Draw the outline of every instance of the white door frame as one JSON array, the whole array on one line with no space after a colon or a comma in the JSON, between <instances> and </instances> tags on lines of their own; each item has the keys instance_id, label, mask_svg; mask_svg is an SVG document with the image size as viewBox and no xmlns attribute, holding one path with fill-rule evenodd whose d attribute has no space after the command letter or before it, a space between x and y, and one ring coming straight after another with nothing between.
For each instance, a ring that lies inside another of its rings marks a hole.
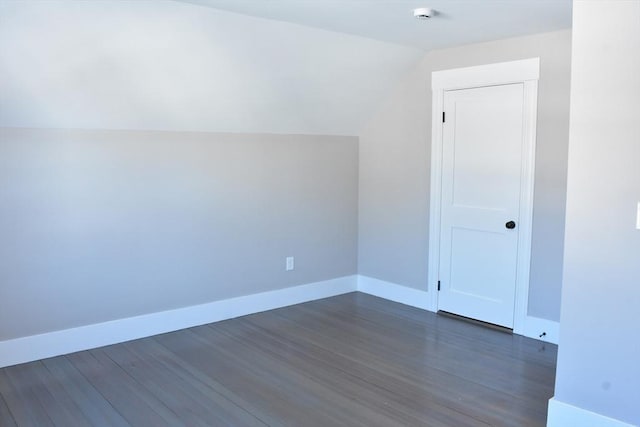
<instances>
[{"instance_id":1,"label":"white door frame","mask_svg":"<svg viewBox=\"0 0 640 427\"><path fill-rule=\"evenodd\" d=\"M522 83L524 90L523 127L523 156L521 174L521 195L520 199L519 232L514 315L514 333L523 334L527 313L529 288L535 164L537 109L537 98L539 74L539 57L530 59L432 72L432 131L431 164L430 216L429 233L428 288L430 297L429 305L433 312L438 310L438 298L437 283L439 279L441 210L441 190L443 139L442 124L444 93L449 90L474 88L515 83Z\"/></svg>"}]
</instances>

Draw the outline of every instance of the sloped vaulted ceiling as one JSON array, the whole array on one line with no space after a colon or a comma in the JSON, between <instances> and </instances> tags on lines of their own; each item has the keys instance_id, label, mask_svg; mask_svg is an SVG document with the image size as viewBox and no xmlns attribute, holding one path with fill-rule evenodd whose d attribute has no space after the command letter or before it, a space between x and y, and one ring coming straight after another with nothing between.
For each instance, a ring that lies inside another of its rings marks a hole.
<instances>
[{"instance_id":1,"label":"sloped vaulted ceiling","mask_svg":"<svg viewBox=\"0 0 640 427\"><path fill-rule=\"evenodd\" d=\"M34 127L331 134L356 135L387 93L429 49L570 27L571 0L429 0L429 4L413 0L0 0L0 127ZM411 18L412 7L432 6L441 13L427 23Z\"/></svg>"},{"instance_id":2,"label":"sloped vaulted ceiling","mask_svg":"<svg viewBox=\"0 0 640 427\"><path fill-rule=\"evenodd\" d=\"M290 133L355 135L376 104L423 53L416 49L334 32L237 14L176 1L0 1L0 127L32 127Z\"/></svg>"}]
</instances>

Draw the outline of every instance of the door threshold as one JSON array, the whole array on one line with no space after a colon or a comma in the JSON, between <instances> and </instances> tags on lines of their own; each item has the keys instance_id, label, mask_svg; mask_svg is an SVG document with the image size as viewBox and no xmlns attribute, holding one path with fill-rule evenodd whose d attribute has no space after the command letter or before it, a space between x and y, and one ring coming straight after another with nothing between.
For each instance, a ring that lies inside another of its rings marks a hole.
<instances>
[{"instance_id":1,"label":"door threshold","mask_svg":"<svg viewBox=\"0 0 640 427\"><path fill-rule=\"evenodd\" d=\"M441 310L437 310L437 314L446 317L463 321L469 323L485 327L490 329L509 334L513 335L513 329L487 322L482 321L456 314Z\"/></svg>"}]
</instances>

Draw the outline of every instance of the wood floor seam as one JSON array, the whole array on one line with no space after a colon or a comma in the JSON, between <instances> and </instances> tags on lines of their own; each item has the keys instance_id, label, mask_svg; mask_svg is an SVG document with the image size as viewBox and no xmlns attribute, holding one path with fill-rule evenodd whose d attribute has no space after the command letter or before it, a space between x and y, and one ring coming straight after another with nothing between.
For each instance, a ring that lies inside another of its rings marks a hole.
<instances>
[{"instance_id":1,"label":"wood floor seam","mask_svg":"<svg viewBox=\"0 0 640 427\"><path fill-rule=\"evenodd\" d=\"M239 403L233 398L229 396L230 392L224 393L216 389L213 390L218 393L233 404L245 412L257 419L262 423L268 426L273 427L279 427L279 424L275 423L269 421L264 419L265 417L260 414L256 414L256 410L249 407L243 406ZM165 350L174 354L171 349L161 342L157 341L155 336L154 339L158 345L162 346ZM192 370L197 370L197 367L190 366ZM203 381L197 378L196 379L201 382ZM204 385L209 386L208 383ZM221 384L220 387L224 387Z\"/></svg>"},{"instance_id":2,"label":"wood floor seam","mask_svg":"<svg viewBox=\"0 0 640 427\"><path fill-rule=\"evenodd\" d=\"M62 356L71 366L77 374L81 376L85 381L96 393L100 395L105 403L126 422L128 427L134 427L129 424L124 416L118 410L95 385L93 385L88 377L81 371L68 359L67 355Z\"/></svg>"},{"instance_id":3,"label":"wood floor seam","mask_svg":"<svg viewBox=\"0 0 640 427\"><path fill-rule=\"evenodd\" d=\"M327 363L320 359L315 359L320 363L330 368L330 369L334 369L348 376L366 383L371 387L377 389L383 390L390 393L393 393L393 390L388 389L381 385L375 383L368 379L364 377L358 376L352 372L345 370L339 368ZM486 426L491 426L485 421L468 414L465 414L455 408L453 408L444 404L439 404L442 406L459 413L464 416L468 416L475 419L479 423ZM278 353L268 350L261 349L261 351L268 352L274 357L278 357Z\"/></svg>"},{"instance_id":4,"label":"wood floor seam","mask_svg":"<svg viewBox=\"0 0 640 427\"><path fill-rule=\"evenodd\" d=\"M457 372L454 371L445 369L437 367L432 368L438 370L444 374L449 375L455 376L460 379L464 381L467 381L473 383L478 386L490 389L495 392L498 393L504 393L506 392L497 388L493 388L483 383L482 383L475 381L470 380L461 375L455 373ZM305 326L300 326L303 327Z\"/></svg>"}]
</instances>

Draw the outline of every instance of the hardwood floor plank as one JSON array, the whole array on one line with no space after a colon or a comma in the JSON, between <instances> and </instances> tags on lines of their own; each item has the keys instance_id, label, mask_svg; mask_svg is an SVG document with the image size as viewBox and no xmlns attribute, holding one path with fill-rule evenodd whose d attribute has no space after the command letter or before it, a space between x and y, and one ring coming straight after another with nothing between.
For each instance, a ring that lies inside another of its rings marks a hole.
<instances>
[{"instance_id":1,"label":"hardwood floor plank","mask_svg":"<svg viewBox=\"0 0 640 427\"><path fill-rule=\"evenodd\" d=\"M350 370L373 384L386 388L409 402L417 397L416 405L424 405L424 401L436 403L451 409L488 422L494 422L499 419L500 411L496 411L494 405L499 403L503 406L510 403L508 396L497 394L491 395L491 391L450 374L419 365L397 367L407 363L401 354L385 353L381 350L370 350L365 347L350 349L349 353L339 356L349 360L348 365ZM331 338L323 337L318 337L318 343L326 343L339 347L341 343L331 343ZM387 360L394 360L399 366L387 366ZM333 359L331 363L341 363ZM359 363L365 359L368 363Z\"/></svg>"},{"instance_id":2,"label":"hardwood floor plank","mask_svg":"<svg viewBox=\"0 0 640 427\"><path fill-rule=\"evenodd\" d=\"M16 427L17 425L11 413L2 393L0 393L0 424L4 427ZM0 381L2 381L1 373L0 375Z\"/></svg>"},{"instance_id":3,"label":"hardwood floor plank","mask_svg":"<svg viewBox=\"0 0 640 427\"><path fill-rule=\"evenodd\" d=\"M419 342L428 345L433 342L437 348L429 349L430 359L429 363L431 367L449 372L453 372L458 376L500 391L509 393L514 391L513 375L519 375L524 381L528 381L528 387L515 390L519 393L524 393L533 397L539 397L548 393L547 386L539 387L539 379L547 374L544 368L539 369L534 365L524 363L494 353L477 351L469 352L472 342L465 346L455 345L440 341L434 342L425 333L419 334L396 325L392 319L387 319L384 325L379 325L373 329L364 324L364 333L368 335L372 341L382 340L385 346L402 347L407 357L419 356L426 349L406 344L413 342ZM327 324L333 322L337 323L336 327L340 328L344 325L338 322L337 317L324 314L320 314L319 322ZM356 327L362 323L355 321L351 323ZM476 369L479 364L484 369Z\"/></svg>"},{"instance_id":4,"label":"hardwood floor plank","mask_svg":"<svg viewBox=\"0 0 640 427\"><path fill-rule=\"evenodd\" d=\"M460 345L466 349L471 342L476 351L485 351L497 355L508 355L529 363L539 363L544 366L550 366L555 367L555 359L557 351L557 346L517 335L504 334L496 334L494 330L478 327L472 324L401 304L388 304L387 300L360 293L354 293L345 298L337 299L330 304L323 305L325 300L318 301L318 306L328 310L353 311L354 307L368 320L379 324L371 315L373 310L386 316L390 316L413 323L423 324L427 327L425 331L438 340Z\"/></svg>"},{"instance_id":5,"label":"hardwood floor plank","mask_svg":"<svg viewBox=\"0 0 640 427\"><path fill-rule=\"evenodd\" d=\"M152 355L137 350L135 342L122 345L111 346L103 349L107 355L131 376L139 382L168 407L186 424L190 426L230 425L241 426L262 426L266 425L215 391L204 387L200 387L193 377L187 377L167 368Z\"/></svg>"},{"instance_id":6,"label":"hardwood floor plank","mask_svg":"<svg viewBox=\"0 0 640 427\"><path fill-rule=\"evenodd\" d=\"M389 390L384 383L377 383L358 375L354 363L366 366L367 361L353 361L345 363L337 355L310 343L302 343L296 340L291 341L280 336L276 336L252 324L250 320L244 319L234 323L226 332L222 326L216 329L234 336L238 339L250 343L255 350L280 360L290 369L302 374L311 375L314 380L326 387L333 393L344 396L358 396L358 400L363 408L349 408L354 412L360 413L364 411L371 412L373 418L378 419L382 415L402 425L424 425L428 421L428 425L455 426L475 426L488 425L480 420L445 406L435 401L422 399L418 402L405 399L400 395ZM380 406L378 402L385 402L385 406ZM287 349L285 354L283 348Z\"/></svg>"},{"instance_id":7,"label":"hardwood floor plank","mask_svg":"<svg viewBox=\"0 0 640 427\"><path fill-rule=\"evenodd\" d=\"M55 380L51 374L41 362L35 362L16 366L9 369L10 376L15 376L15 381L23 386L28 385L36 398L54 425L61 426L67 426L90 427L90 423L82 413L65 392L55 385Z\"/></svg>"},{"instance_id":8,"label":"hardwood floor plank","mask_svg":"<svg viewBox=\"0 0 640 427\"><path fill-rule=\"evenodd\" d=\"M79 410L92 426L132 427L126 421L94 387L89 382L75 367L65 356L59 357L43 360L42 362L56 382L69 397L79 409Z\"/></svg>"},{"instance_id":9,"label":"hardwood floor plank","mask_svg":"<svg viewBox=\"0 0 640 427\"><path fill-rule=\"evenodd\" d=\"M439 427L522 426L541 427L546 424L547 401L553 394L557 346L463 322L360 293L352 293L180 331L0 370L0 425L9 427L38 426L114 426L118 427L173 426L356 426L370 427L419 426Z\"/></svg>"},{"instance_id":10,"label":"hardwood floor plank","mask_svg":"<svg viewBox=\"0 0 640 427\"><path fill-rule=\"evenodd\" d=\"M215 397L221 396L228 400L230 404L229 408L235 407L241 408L243 412L247 413L257 420L257 425L268 425L275 426L279 425L277 420L268 418L267 414L261 413L248 401L237 395L225 387L204 371L199 369L197 364L193 365L158 342L164 335L159 336L133 342L131 344L136 346L136 350L145 357L151 357L161 362L164 368L183 378L194 386L194 388L205 395L213 393ZM247 420L248 425L253 425L252 420Z\"/></svg>"},{"instance_id":11,"label":"hardwood floor plank","mask_svg":"<svg viewBox=\"0 0 640 427\"><path fill-rule=\"evenodd\" d=\"M251 402L254 411L258 409L256 415L265 420L264 413L267 417L269 426L275 421L276 425L322 425L331 426L349 424L333 411L325 411L325 396L308 378L298 376L291 372L282 371L272 360L260 357L250 351L243 354L242 349L230 338L221 334L208 334L207 327L187 331L179 336L171 335L163 336L161 342L192 365L196 366L206 375L210 376L247 402ZM365 426L366 422L361 419L352 419L352 425ZM201 354L206 354L207 359L202 359Z\"/></svg>"},{"instance_id":12,"label":"hardwood floor plank","mask_svg":"<svg viewBox=\"0 0 640 427\"><path fill-rule=\"evenodd\" d=\"M288 399L296 399L295 391L305 391L308 387L309 393L319 398L313 408L326 413L331 413L335 421L332 425L344 425L356 419L366 425L424 425L424 420L401 409L387 401L385 405L378 405L384 399L373 390L370 384L364 386L358 383L357 378L345 378L345 375L330 375L336 371L324 370L316 363L309 363L302 359L295 360L290 353L283 360L267 352L262 351L253 345L244 343L234 338L235 343L226 344L241 358L246 358L248 363L255 364L253 356L257 356L257 363L264 364L264 369L281 378L288 378L295 386ZM458 425L478 425L478 420L471 420L461 414L446 413L447 418L450 423L454 422ZM218 328L199 331L205 336L207 341L220 334ZM439 414L447 412L445 408L440 408ZM442 425L433 419L431 425ZM237 325L233 325L233 329L237 335ZM251 353L251 359L244 356ZM289 389L285 386L285 393ZM393 397L387 394L386 398Z\"/></svg>"},{"instance_id":13,"label":"hardwood floor plank","mask_svg":"<svg viewBox=\"0 0 640 427\"><path fill-rule=\"evenodd\" d=\"M27 427L54 426L37 396L37 391L33 388L39 386L23 378L20 374L22 370L28 368L29 364L23 364L0 370L0 393L2 393L15 421L18 425Z\"/></svg>"},{"instance_id":14,"label":"hardwood floor plank","mask_svg":"<svg viewBox=\"0 0 640 427\"><path fill-rule=\"evenodd\" d=\"M105 355L102 349L85 351L66 356L74 365L88 380L109 402L122 416L130 425L143 427L174 426L185 426L180 420L158 400L151 395L146 389L132 379Z\"/></svg>"},{"instance_id":15,"label":"hardwood floor plank","mask_svg":"<svg viewBox=\"0 0 640 427\"><path fill-rule=\"evenodd\" d=\"M457 395L462 397L462 402L478 402L480 408L493 404L490 413L500 414L505 413L508 419L517 416L524 419L512 421L515 426L528 417L544 418L546 413L546 401L552 396L553 373L549 381L549 394L538 400L534 407L527 404L528 400L519 402L517 396L489 387L485 384L479 384L464 377L457 375L455 369L444 369L432 363L439 352L444 350L442 344L430 345L425 340L410 338L406 343L421 343L423 357L419 351L417 358L412 355L412 350L405 345L384 341L394 339L385 335L378 336L369 326L358 325L357 320L336 326L337 321L330 316L315 317L313 313L301 305L285 311L276 311L272 313L289 319L295 328L307 328L305 333L322 336L326 339L333 340L332 344L339 352L344 343L334 339L345 330L349 337L354 338L346 348L357 361L372 355L375 362L383 365L388 360L395 360L395 367L401 368L397 373L409 381L413 378L418 378L428 386L423 393L435 394L434 398L441 394L443 399L451 401L452 396ZM468 362L473 366L484 368L471 358ZM424 357L425 353L429 355L428 362ZM382 336L383 342L379 342ZM401 332L396 331L395 335Z\"/></svg>"},{"instance_id":16,"label":"hardwood floor plank","mask_svg":"<svg viewBox=\"0 0 640 427\"><path fill-rule=\"evenodd\" d=\"M444 350L433 354L436 356L448 349L443 362L451 371L450 363L453 357L464 358L470 348L474 349L473 354L474 360L481 360L488 369L468 371L465 375L483 374L493 369L502 373L503 378L511 379L511 373L504 371L504 363L508 362L513 369L522 375L528 375L527 379L535 382L542 376L546 376L554 365L539 365L535 363L524 363L521 358L503 354L501 350L510 347L520 347L524 339L530 342L536 342L523 337L504 334L497 334L493 331L472 325L463 324L471 328L466 331L465 337L466 341L451 342L432 336L434 331L438 331L438 328L425 328L422 324L418 325L420 329L409 323L397 323L393 316L384 313L384 317L377 319L375 314L369 312L366 317L365 326L369 333L405 340L415 337L417 342L436 342ZM500 342L489 347L485 340L481 341L484 348L479 348L477 341L477 335L483 336L485 332L494 338L500 338ZM315 306L312 310L321 316L320 322L330 319L335 319L337 316ZM464 361L454 368L456 372L472 365ZM427 317L439 318L434 313L424 313ZM363 320L353 319L353 324L363 324ZM376 328L369 327L369 322L376 322ZM463 322L447 318L458 324ZM522 372L522 367L526 367L528 372ZM556 354L552 352L550 357L555 358ZM298 307L304 311L304 306ZM370 301L375 297L368 297ZM450 335L446 334L445 339ZM423 350L418 348L418 352Z\"/></svg>"}]
</instances>

